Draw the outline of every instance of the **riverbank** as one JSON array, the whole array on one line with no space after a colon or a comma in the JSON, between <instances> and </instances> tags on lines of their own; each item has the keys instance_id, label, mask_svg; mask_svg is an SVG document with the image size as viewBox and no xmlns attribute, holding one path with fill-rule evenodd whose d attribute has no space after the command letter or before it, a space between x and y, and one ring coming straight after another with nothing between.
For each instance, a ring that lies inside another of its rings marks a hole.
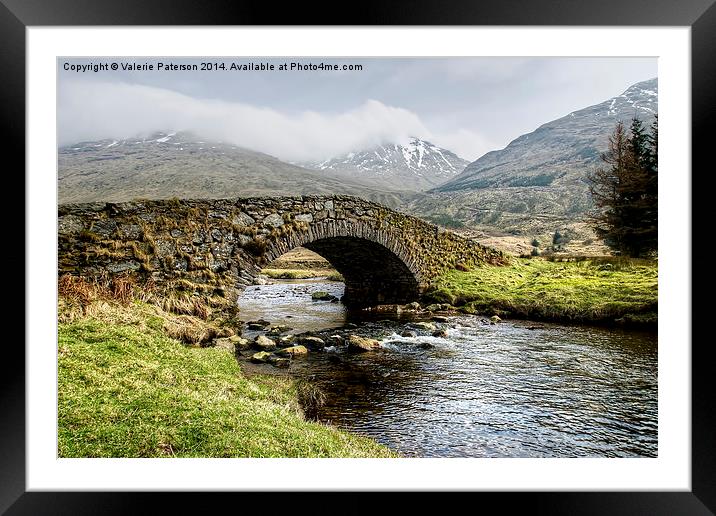
<instances>
[{"instance_id":1,"label":"riverbank","mask_svg":"<svg viewBox=\"0 0 716 516\"><path fill-rule=\"evenodd\" d=\"M658 268L656 263L642 260L614 259L590 259L566 262L536 259L516 259L508 266L481 266L468 271L450 270L434 280L425 297L426 302L448 303L459 308L462 312L513 318L585 323L634 325L655 328L657 323L658 301Z\"/></svg>"},{"instance_id":2,"label":"riverbank","mask_svg":"<svg viewBox=\"0 0 716 516\"><path fill-rule=\"evenodd\" d=\"M261 273L272 279L296 279L325 278L330 281L345 281L341 274L334 269L297 269L269 268L261 269Z\"/></svg>"},{"instance_id":3,"label":"riverbank","mask_svg":"<svg viewBox=\"0 0 716 516\"><path fill-rule=\"evenodd\" d=\"M394 452L370 439L305 419L304 410L310 392L291 379L260 375L244 376L231 349L210 345L218 341L214 337L229 336L234 332L219 321L207 322L193 316L172 314L154 305L124 297L123 301L105 297L84 286L73 295L63 296L73 286L63 285L60 298L58 338L58 453L60 457L393 457Z\"/></svg>"}]
</instances>

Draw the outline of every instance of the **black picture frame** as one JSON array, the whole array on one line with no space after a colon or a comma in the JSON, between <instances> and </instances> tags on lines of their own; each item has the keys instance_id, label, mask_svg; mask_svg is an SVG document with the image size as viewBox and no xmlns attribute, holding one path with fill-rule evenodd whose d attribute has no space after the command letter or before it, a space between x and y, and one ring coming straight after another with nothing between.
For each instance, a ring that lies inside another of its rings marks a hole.
<instances>
[{"instance_id":1,"label":"black picture frame","mask_svg":"<svg viewBox=\"0 0 716 516\"><path fill-rule=\"evenodd\" d=\"M695 226L705 218L696 216L698 207L707 206L706 190L693 189L694 169L705 174L710 151L707 129L716 110L716 7L713 0L542 0L460 1L362 2L349 12L338 12L339 4L292 3L279 7L270 2L213 0L198 2L182 0L126 0L115 2L92 0L0 0L0 94L3 124L9 130L3 145L19 159L13 174L25 168L25 31L28 26L199 25L507 25L600 26L691 26L692 39L692 238L699 233ZM294 493L289 497L243 493L213 493L199 497L186 493L130 493L25 492L25 356L23 350L7 346L4 363L13 365L1 376L0 407L0 511L9 515L32 514L128 514L149 512L156 502L166 511L186 512L238 501L246 509L253 502L266 505L272 513L298 506L317 512L363 512L374 509L375 501L358 493L345 493L339 507L315 500L324 494ZM591 492L471 493L468 507L476 508L475 502L498 502L503 509L527 504L533 512L555 514L713 514L716 509L716 429L713 422L714 390L710 381L709 339L697 339L692 326L692 490L688 492ZM705 256L694 256L689 249L684 251L685 265L697 272L706 266ZM698 305L692 295L692 321L705 321L706 305ZM411 493L400 504L424 504L425 493ZM22 260L26 278L33 272L26 269L24 250L12 258L19 269ZM461 495L449 505L457 509L465 496ZM689 347L690 342L675 342L668 345Z\"/></svg>"}]
</instances>

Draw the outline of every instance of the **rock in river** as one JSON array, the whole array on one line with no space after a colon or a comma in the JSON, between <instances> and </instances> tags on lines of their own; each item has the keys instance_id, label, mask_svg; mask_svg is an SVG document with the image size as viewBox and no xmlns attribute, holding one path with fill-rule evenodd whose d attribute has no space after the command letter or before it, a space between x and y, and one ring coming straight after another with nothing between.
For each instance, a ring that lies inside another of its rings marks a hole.
<instances>
[{"instance_id":1,"label":"rock in river","mask_svg":"<svg viewBox=\"0 0 716 516\"><path fill-rule=\"evenodd\" d=\"M260 349L265 350L276 349L276 344L273 340L266 337L262 335L260 335L255 338L254 342L254 346Z\"/></svg>"},{"instance_id":2,"label":"rock in river","mask_svg":"<svg viewBox=\"0 0 716 516\"><path fill-rule=\"evenodd\" d=\"M355 335L350 335L348 338L348 349L350 350L363 352L372 350L380 348L380 342L376 340L362 337Z\"/></svg>"},{"instance_id":3,"label":"rock in river","mask_svg":"<svg viewBox=\"0 0 716 516\"><path fill-rule=\"evenodd\" d=\"M277 345L280 347L290 347L295 339L295 335L287 335L279 338Z\"/></svg>"},{"instance_id":4,"label":"rock in river","mask_svg":"<svg viewBox=\"0 0 716 516\"><path fill-rule=\"evenodd\" d=\"M408 326L415 328L426 331L432 331L436 330L436 328L435 324L428 322L414 322L416 323L412 323Z\"/></svg>"},{"instance_id":5,"label":"rock in river","mask_svg":"<svg viewBox=\"0 0 716 516\"><path fill-rule=\"evenodd\" d=\"M304 355L308 353L308 349L302 345L297 345L285 348L283 348L275 353L279 356L285 356L292 357L298 355Z\"/></svg>"},{"instance_id":6,"label":"rock in river","mask_svg":"<svg viewBox=\"0 0 716 516\"><path fill-rule=\"evenodd\" d=\"M286 325L275 325L277 326L273 326L267 331L267 335L273 336L277 336L287 332L291 330L292 328Z\"/></svg>"},{"instance_id":7,"label":"rock in river","mask_svg":"<svg viewBox=\"0 0 716 516\"><path fill-rule=\"evenodd\" d=\"M216 347L227 349L233 353L238 349L244 349L249 348L250 344L248 340L235 335L231 335L233 336L227 337L219 338L215 340Z\"/></svg>"},{"instance_id":8,"label":"rock in river","mask_svg":"<svg viewBox=\"0 0 716 516\"><path fill-rule=\"evenodd\" d=\"M270 326L271 322L261 319L254 321L248 321L247 324L247 329L252 330L262 330Z\"/></svg>"},{"instance_id":9,"label":"rock in river","mask_svg":"<svg viewBox=\"0 0 716 516\"><path fill-rule=\"evenodd\" d=\"M314 292L311 296L312 300L317 301L321 300L330 301L337 300L337 298L331 294L327 292L323 291L317 291L319 292Z\"/></svg>"},{"instance_id":10,"label":"rock in river","mask_svg":"<svg viewBox=\"0 0 716 516\"><path fill-rule=\"evenodd\" d=\"M273 355L270 353L265 351L261 351L252 355L251 360L252 362L263 363L268 362L269 358Z\"/></svg>"},{"instance_id":11,"label":"rock in river","mask_svg":"<svg viewBox=\"0 0 716 516\"><path fill-rule=\"evenodd\" d=\"M291 362L289 358L285 358L274 356L276 355L271 355L271 357L269 357L269 363L271 363L274 367L283 368L287 368L290 366L290 362Z\"/></svg>"},{"instance_id":12,"label":"rock in river","mask_svg":"<svg viewBox=\"0 0 716 516\"><path fill-rule=\"evenodd\" d=\"M315 350L319 350L324 349L326 345L324 340L320 338L312 336L307 336L300 339L301 344L305 345L308 349Z\"/></svg>"}]
</instances>

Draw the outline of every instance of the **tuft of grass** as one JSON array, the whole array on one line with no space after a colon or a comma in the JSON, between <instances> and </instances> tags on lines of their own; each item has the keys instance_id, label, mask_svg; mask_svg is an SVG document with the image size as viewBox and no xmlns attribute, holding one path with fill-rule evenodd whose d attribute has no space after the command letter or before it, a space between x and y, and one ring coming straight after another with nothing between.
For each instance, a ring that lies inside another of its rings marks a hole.
<instances>
[{"instance_id":1,"label":"tuft of grass","mask_svg":"<svg viewBox=\"0 0 716 516\"><path fill-rule=\"evenodd\" d=\"M336 271L328 275L326 279L330 281L345 282L345 277L344 279L343 275Z\"/></svg>"},{"instance_id":2,"label":"tuft of grass","mask_svg":"<svg viewBox=\"0 0 716 516\"><path fill-rule=\"evenodd\" d=\"M556 262L539 259L521 259L507 266L481 266L468 271L448 271L435 280L426 295L427 301L459 305L464 312L471 313L508 315L519 318L600 323L619 322L647 325L655 325L657 321L658 301L658 268L656 262L620 260L584 260L565 262Z\"/></svg>"},{"instance_id":3,"label":"tuft of grass","mask_svg":"<svg viewBox=\"0 0 716 516\"><path fill-rule=\"evenodd\" d=\"M139 303L124 307L115 303L92 303L101 306L91 317L81 317L69 323L59 323L58 358L58 453L60 457L394 457L394 452L366 437L350 434L329 426L306 420L298 400L300 387L285 377L245 376L230 351L219 348L186 347L163 330L165 315L155 306ZM309 399L321 399L318 394Z\"/></svg>"},{"instance_id":4,"label":"tuft of grass","mask_svg":"<svg viewBox=\"0 0 716 516\"><path fill-rule=\"evenodd\" d=\"M302 410L304 415L307 419L315 421L318 417L318 413L321 407L325 404L326 396L322 390L314 384L305 380L299 380L295 382L295 388L298 402Z\"/></svg>"},{"instance_id":5,"label":"tuft of grass","mask_svg":"<svg viewBox=\"0 0 716 516\"><path fill-rule=\"evenodd\" d=\"M330 281L345 281L342 275L333 269L292 269L270 268L261 269L261 273L273 279L300 279L324 277Z\"/></svg>"},{"instance_id":6,"label":"tuft of grass","mask_svg":"<svg viewBox=\"0 0 716 516\"><path fill-rule=\"evenodd\" d=\"M202 319L188 315L180 315L176 317L164 319L163 329L167 335L184 343L190 345L204 345L219 335L220 329L213 325L207 323Z\"/></svg>"}]
</instances>

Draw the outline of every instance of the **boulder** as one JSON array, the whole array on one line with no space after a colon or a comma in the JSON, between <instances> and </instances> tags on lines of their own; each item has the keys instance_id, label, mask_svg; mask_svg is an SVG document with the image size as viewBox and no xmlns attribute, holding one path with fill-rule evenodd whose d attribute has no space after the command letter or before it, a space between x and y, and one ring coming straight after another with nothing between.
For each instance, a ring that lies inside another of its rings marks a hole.
<instances>
[{"instance_id":1,"label":"boulder","mask_svg":"<svg viewBox=\"0 0 716 516\"><path fill-rule=\"evenodd\" d=\"M252 321L248 321L247 324L247 329L252 330L262 330L269 327L271 324L270 322L262 319L258 319L260 320Z\"/></svg>"},{"instance_id":2,"label":"boulder","mask_svg":"<svg viewBox=\"0 0 716 516\"><path fill-rule=\"evenodd\" d=\"M314 350L319 350L324 349L326 345L324 340L320 338L311 336L301 337L300 342L309 349Z\"/></svg>"},{"instance_id":3,"label":"boulder","mask_svg":"<svg viewBox=\"0 0 716 516\"><path fill-rule=\"evenodd\" d=\"M421 309L421 307L420 303L416 302L412 302L404 306L404 309L416 311Z\"/></svg>"},{"instance_id":4,"label":"boulder","mask_svg":"<svg viewBox=\"0 0 716 516\"><path fill-rule=\"evenodd\" d=\"M227 338L234 344L236 349L246 349L250 347L250 343L248 339L243 338L237 335L234 335Z\"/></svg>"},{"instance_id":5,"label":"boulder","mask_svg":"<svg viewBox=\"0 0 716 516\"><path fill-rule=\"evenodd\" d=\"M277 342L278 347L290 347L295 339L295 336L293 335L287 335L280 337Z\"/></svg>"},{"instance_id":6,"label":"boulder","mask_svg":"<svg viewBox=\"0 0 716 516\"><path fill-rule=\"evenodd\" d=\"M330 344L335 346L344 344L345 339L342 335L338 334L335 334L328 337L328 340Z\"/></svg>"},{"instance_id":7,"label":"boulder","mask_svg":"<svg viewBox=\"0 0 716 516\"><path fill-rule=\"evenodd\" d=\"M427 306L426 305L425 310L432 312L438 311L442 310L442 305L438 304L431 304Z\"/></svg>"},{"instance_id":8,"label":"boulder","mask_svg":"<svg viewBox=\"0 0 716 516\"><path fill-rule=\"evenodd\" d=\"M410 326L417 329L427 331L432 331L436 330L436 325L430 322L414 322L416 323L411 323Z\"/></svg>"},{"instance_id":9,"label":"boulder","mask_svg":"<svg viewBox=\"0 0 716 516\"><path fill-rule=\"evenodd\" d=\"M380 348L380 342L376 340L362 337L355 335L350 335L348 338L348 348L349 350L362 352L374 350Z\"/></svg>"},{"instance_id":10,"label":"boulder","mask_svg":"<svg viewBox=\"0 0 716 516\"><path fill-rule=\"evenodd\" d=\"M490 321L494 323L500 322L503 320L497 315L492 315L494 316L490 317Z\"/></svg>"},{"instance_id":11,"label":"boulder","mask_svg":"<svg viewBox=\"0 0 716 516\"><path fill-rule=\"evenodd\" d=\"M270 350L276 348L276 343L271 339L263 335L258 335L255 339L253 344L256 348L264 350Z\"/></svg>"},{"instance_id":12,"label":"boulder","mask_svg":"<svg viewBox=\"0 0 716 516\"><path fill-rule=\"evenodd\" d=\"M288 326L284 325L277 325L269 328L267 332L267 335L273 336L277 336L287 332L291 330L292 328Z\"/></svg>"},{"instance_id":13,"label":"boulder","mask_svg":"<svg viewBox=\"0 0 716 516\"><path fill-rule=\"evenodd\" d=\"M337 300L337 298L331 294L327 292L323 291L319 291L317 292L313 292L311 296L312 300L317 301L322 301L320 300L329 301Z\"/></svg>"},{"instance_id":14,"label":"boulder","mask_svg":"<svg viewBox=\"0 0 716 516\"><path fill-rule=\"evenodd\" d=\"M308 349L302 345L298 345L284 348L276 352L276 355L281 356L285 356L292 357L298 355L305 355L308 353Z\"/></svg>"},{"instance_id":15,"label":"boulder","mask_svg":"<svg viewBox=\"0 0 716 516\"><path fill-rule=\"evenodd\" d=\"M432 334L433 337L446 338L448 337L448 333L446 329L439 329L435 331Z\"/></svg>"},{"instance_id":16,"label":"boulder","mask_svg":"<svg viewBox=\"0 0 716 516\"><path fill-rule=\"evenodd\" d=\"M404 330L401 334L402 337L417 337L417 336L416 332L409 330Z\"/></svg>"},{"instance_id":17,"label":"boulder","mask_svg":"<svg viewBox=\"0 0 716 516\"><path fill-rule=\"evenodd\" d=\"M445 316L433 316L432 319L432 321L441 323L445 323L449 322L449 318Z\"/></svg>"},{"instance_id":18,"label":"boulder","mask_svg":"<svg viewBox=\"0 0 716 516\"><path fill-rule=\"evenodd\" d=\"M275 367L282 368L288 368L290 365L291 360L288 358L277 357L273 355L269 358L269 362Z\"/></svg>"},{"instance_id":19,"label":"boulder","mask_svg":"<svg viewBox=\"0 0 716 516\"><path fill-rule=\"evenodd\" d=\"M214 341L215 347L229 350L232 354L236 352L236 347L235 343L231 341L229 337L222 337L224 338L219 338Z\"/></svg>"},{"instance_id":20,"label":"boulder","mask_svg":"<svg viewBox=\"0 0 716 516\"><path fill-rule=\"evenodd\" d=\"M262 351L255 353L251 356L251 360L252 362L261 363L265 363L269 361L269 358L273 355L270 353L265 351Z\"/></svg>"}]
</instances>

